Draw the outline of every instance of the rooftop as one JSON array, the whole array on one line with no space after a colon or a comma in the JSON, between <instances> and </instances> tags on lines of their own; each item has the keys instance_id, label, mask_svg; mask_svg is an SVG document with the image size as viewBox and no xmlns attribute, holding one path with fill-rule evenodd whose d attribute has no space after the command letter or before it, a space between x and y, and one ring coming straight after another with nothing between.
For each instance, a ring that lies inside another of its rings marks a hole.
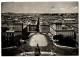
<instances>
[{"instance_id":1,"label":"rooftop","mask_svg":"<svg viewBox=\"0 0 80 57\"><path fill-rule=\"evenodd\" d=\"M63 19L66 20L76 20L74 19Z\"/></svg>"},{"instance_id":2,"label":"rooftop","mask_svg":"<svg viewBox=\"0 0 80 57\"><path fill-rule=\"evenodd\" d=\"M5 32L14 32L14 30L8 30Z\"/></svg>"}]
</instances>

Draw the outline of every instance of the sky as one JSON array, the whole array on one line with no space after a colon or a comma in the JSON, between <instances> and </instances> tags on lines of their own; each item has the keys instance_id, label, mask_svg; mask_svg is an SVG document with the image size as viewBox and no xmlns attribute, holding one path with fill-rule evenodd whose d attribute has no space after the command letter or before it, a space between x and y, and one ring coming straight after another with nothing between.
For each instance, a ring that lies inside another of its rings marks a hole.
<instances>
[{"instance_id":1,"label":"sky","mask_svg":"<svg viewBox=\"0 0 80 57\"><path fill-rule=\"evenodd\" d=\"M78 13L78 2L4 2L2 3L1 4L1 13L11 12L18 13Z\"/></svg>"}]
</instances>

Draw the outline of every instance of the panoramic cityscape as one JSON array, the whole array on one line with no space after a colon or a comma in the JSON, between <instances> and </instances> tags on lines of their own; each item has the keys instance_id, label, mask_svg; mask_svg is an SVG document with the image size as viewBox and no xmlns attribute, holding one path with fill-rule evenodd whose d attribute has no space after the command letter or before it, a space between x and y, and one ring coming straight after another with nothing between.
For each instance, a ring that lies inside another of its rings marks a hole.
<instances>
[{"instance_id":1,"label":"panoramic cityscape","mask_svg":"<svg viewBox=\"0 0 80 57\"><path fill-rule=\"evenodd\" d=\"M3 2L1 6L1 11L2 9L1 14L1 48L2 56L71 56L75 55L77 56L79 52L78 49L79 51L79 43L78 20L78 2L42 2L44 3L40 2L39 3L37 2L30 2L32 3L28 2L24 3L25 2L14 2L16 3L10 2ZM51 5L51 10L53 10L54 11L48 11L50 10L45 8L47 8L49 5ZM41 5L40 4L44 5L47 7L42 6L43 7L40 7ZM66 6L67 6L67 10L63 9ZM61 11L59 13L59 7ZM58 9L58 11L54 10L56 9ZM39 5L40 8L38 8ZM14 7L15 10L13 10ZM23 6L26 5L28 6ZM19 8L22 7L21 9ZM43 10L45 9L46 9L47 10ZM63 8L61 8L62 6ZM69 11L68 9L69 7ZM13 5L13 8L12 7ZM71 9L73 10L70 10Z\"/></svg>"}]
</instances>

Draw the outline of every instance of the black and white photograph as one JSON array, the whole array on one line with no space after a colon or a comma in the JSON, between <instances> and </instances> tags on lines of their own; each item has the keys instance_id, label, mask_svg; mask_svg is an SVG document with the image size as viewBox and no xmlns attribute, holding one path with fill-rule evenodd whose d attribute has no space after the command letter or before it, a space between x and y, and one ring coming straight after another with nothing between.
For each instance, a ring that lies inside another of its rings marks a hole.
<instances>
[{"instance_id":1,"label":"black and white photograph","mask_svg":"<svg viewBox=\"0 0 80 57\"><path fill-rule=\"evenodd\" d=\"M79 19L77 18L79 18L78 14L79 16L79 5L78 1L67 2L63 2L59 1L61 2L2 2L1 5L1 56L78 56L79 54Z\"/></svg>"}]
</instances>

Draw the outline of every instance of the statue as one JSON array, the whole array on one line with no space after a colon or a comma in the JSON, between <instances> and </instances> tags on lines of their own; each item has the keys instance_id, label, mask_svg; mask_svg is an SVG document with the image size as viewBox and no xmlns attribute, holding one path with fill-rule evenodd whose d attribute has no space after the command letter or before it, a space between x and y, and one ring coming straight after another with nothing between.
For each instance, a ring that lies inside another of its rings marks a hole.
<instances>
[{"instance_id":1,"label":"statue","mask_svg":"<svg viewBox=\"0 0 80 57\"><path fill-rule=\"evenodd\" d=\"M35 49L35 56L40 56L41 52L40 54L40 49L38 43L37 46Z\"/></svg>"}]
</instances>

